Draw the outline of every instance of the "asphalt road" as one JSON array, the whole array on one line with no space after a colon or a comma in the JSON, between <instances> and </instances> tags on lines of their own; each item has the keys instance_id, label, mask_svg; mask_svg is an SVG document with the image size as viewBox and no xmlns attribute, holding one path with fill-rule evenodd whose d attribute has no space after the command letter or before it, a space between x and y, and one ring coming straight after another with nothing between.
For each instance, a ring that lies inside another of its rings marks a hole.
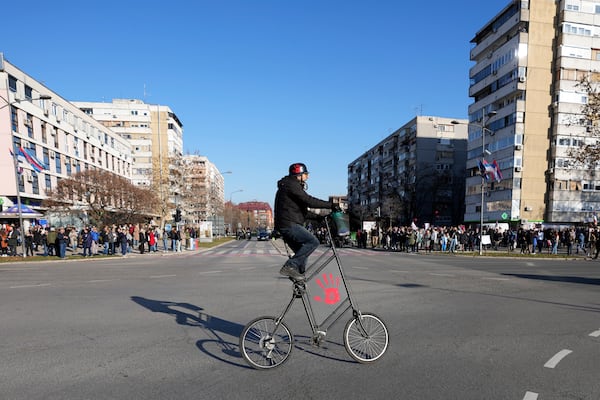
<instances>
[{"instance_id":1,"label":"asphalt road","mask_svg":"<svg viewBox=\"0 0 600 400\"><path fill-rule=\"evenodd\" d=\"M285 258L270 242L234 241L213 250L175 255L154 254L121 259L0 264L0 399L348 399L540 399L600 399L600 261L490 258L375 252L371 250L341 249L341 255L349 281L361 311L376 313L386 322L390 335L390 347L382 359L369 366L354 362L343 348L342 333L348 314L329 330L324 348L311 347L309 325L300 302L295 303L285 320L297 339L289 360L277 369L262 371L251 369L239 355L238 338L244 325L257 316L278 314L291 297L291 282L277 274Z\"/></svg>"}]
</instances>

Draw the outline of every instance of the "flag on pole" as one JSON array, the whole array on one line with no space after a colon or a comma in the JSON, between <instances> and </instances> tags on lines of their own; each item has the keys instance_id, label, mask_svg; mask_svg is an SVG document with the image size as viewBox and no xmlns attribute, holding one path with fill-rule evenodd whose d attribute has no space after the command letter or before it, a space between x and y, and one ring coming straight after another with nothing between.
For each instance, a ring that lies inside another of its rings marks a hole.
<instances>
[{"instance_id":1,"label":"flag on pole","mask_svg":"<svg viewBox=\"0 0 600 400\"><path fill-rule=\"evenodd\" d=\"M10 154L13 159L16 159L17 163L16 170L17 168L17 172L20 176L23 172L23 167L20 165L27 162L24 156L23 156L19 154L15 156L15 155L12 150L9 149Z\"/></svg>"},{"instance_id":2,"label":"flag on pole","mask_svg":"<svg viewBox=\"0 0 600 400\"><path fill-rule=\"evenodd\" d=\"M32 169L36 172L39 173L44 170L49 169L43 162L39 160L31 150L26 149L20 146L17 152L16 157L19 163L25 163L29 164ZM19 167L18 173L22 173L22 167ZM15 157L11 149L10 151L11 155Z\"/></svg>"},{"instance_id":3,"label":"flag on pole","mask_svg":"<svg viewBox=\"0 0 600 400\"><path fill-rule=\"evenodd\" d=\"M503 177L497 161L495 159L491 164L484 159L479 161L479 167L481 175L487 180L485 181L492 179L499 183Z\"/></svg>"}]
</instances>

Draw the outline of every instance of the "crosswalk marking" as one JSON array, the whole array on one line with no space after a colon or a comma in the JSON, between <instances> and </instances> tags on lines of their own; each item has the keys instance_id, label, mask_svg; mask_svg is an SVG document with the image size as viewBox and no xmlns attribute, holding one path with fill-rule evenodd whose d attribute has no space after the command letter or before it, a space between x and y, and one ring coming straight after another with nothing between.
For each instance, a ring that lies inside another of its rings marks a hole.
<instances>
[{"instance_id":1,"label":"crosswalk marking","mask_svg":"<svg viewBox=\"0 0 600 400\"><path fill-rule=\"evenodd\" d=\"M231 256L275 256L279 257L286 256L286 254L280 252L276 249L259 249L261 248L253 249L225 249L222 248L218 249L211 249L197 253L197 256L202 257ZM359 254L364 252L364 250L347 248L343 248L339 249L336 249L340 255L344 255ZM330 250L318 250L314 252L312 256L319 256L324 252Z\"/></svg>"}]
</instances>

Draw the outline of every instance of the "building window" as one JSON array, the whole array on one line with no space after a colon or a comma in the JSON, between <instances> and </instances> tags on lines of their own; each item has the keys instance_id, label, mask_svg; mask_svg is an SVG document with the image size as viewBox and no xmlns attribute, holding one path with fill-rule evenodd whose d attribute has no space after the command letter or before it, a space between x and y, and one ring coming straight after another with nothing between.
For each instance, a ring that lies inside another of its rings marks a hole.
<instances>
[{"instance_id":1,"label":"building window","mask_svg":"<svg viewBox=\"0 0 600 400\"><path fill-rule=\"evenodd\" d=\"M51 181L51 176L49 174L45 174L45 186L46 190L48 190L52 188Z\"/></svg>"},{"instance_id":2,"label":"building window","mask_svg":"<svg viewBox=\"0 0 600 400\"><path fill-rule=\"evenodd\" d=\"M33 97L32 94L32 88L27 85L25 85L25 96L27 100L31 101Z\"/></svg>"},{"instance_id":3,"label":"building window","mask_svg":"<svg viewBox=\"0 0 600 400\"><path fill-rule=\"evenodd\" d=\"M43 148L43 160L46 165L50 165L49 152L50 151L46 148Z\"/></svg>"},{"instance_id":4,"label":"building window","mask_svg":"<svg viewBox=\"0 0 600 400\"><path fill-rule=\"evenodd\" d=\"M57 173L62 173L61 155L60 154L56 154L55 160L56 172Z\"/></svg>"},{"instance_id":5,"label":"building window","mask_svg":"<svg viewBox=\"0 0 600 400\"><path fill-rule=\"evenodd\" d=\"M26 120L25 121L25 125L27 129L27 133L29 138L33 138L33 117L31 114L27 114Z\"/></svg>"},{"instance_id":6,"label":"building window","mask_svg":"<svg viewBox=\"0 0 600 400\"><path fill-rule=\"evenodd\" d=\"M32 173L32 188L33 194L39 194L39 181L38 174L34 173Z\"/></svg>"},{"instance_id":7,"label":"building window","mask_svg":"<svg viewBox=\"0 0 600 400\"><path fill-rule=\"evenodd\" d=\"M13 132L16 132L18 127L18 116L17 109L14 107L12 106L10 107L11 111L11 127Z\"/></svg>"},{"instance_id":8,"label":"building window","mask_svg":"<svg viewBox=\"0 0 600 400\"><path fill-rule=\"evenodd\" d=\"M10 91L15 92L17 91L17 79L14 77L10 75L9 76L9 87Z\"/></svg>"}]
</instances>

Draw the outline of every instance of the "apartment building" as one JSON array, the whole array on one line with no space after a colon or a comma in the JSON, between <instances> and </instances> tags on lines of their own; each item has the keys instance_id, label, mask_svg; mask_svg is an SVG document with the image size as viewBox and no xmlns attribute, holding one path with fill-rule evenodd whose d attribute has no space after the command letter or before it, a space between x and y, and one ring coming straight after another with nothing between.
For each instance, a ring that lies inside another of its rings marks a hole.
<instances>
[{"instance_id":1,"label":"apartment building","mask_svg":"<svg viewBox=\"0 0 600 400\"><path fill-rule=\"evenodd\" d=\"M102 169L129 179L131 178L133 158L129 142L83 112L77 107L46 86L7 61L0 52L0 148L4 149L6 155L0 158L0 168L3 178L0 182L0 197L4 206L14 205L17 201L17 192L21 199L21 203L43 213L40 206L47 190L56 186L58 181L80 171L91 169ZM47 168L37 171L27 163L22 163L23 174L16 174L13 158L7 152L20 146L44 163ZM47 215L51 224L53 216Z\"/></svg>"},{"instance_id":2,"label":"apartment building","mask_svg":"<svg viewBox=\"0 0 600 400\"><path fill-rule=\"evenodd\" d=\"M85 113L113 131L131 143L132 155L132 168L131 179L134 184L153 187L159 192L159 196L164 203L165 217L174 211L177 200L177 191L172 189L177 186L179 175L175 169L183 154L183 124L169 106L148 104L138 99L113 99L111 103L103 102L88 102L78 101L72 102Z\"/></svg>"},{"instance_id":3,"label":"apartment building","mask_svg":"<svg viewBox=\"0 0 600 400\"><path fill-rule=\"evenodd\" d=\"M527 224L538 223L561 226L585 223L593 220L600 207L600 182L596 177L599 171L575 166L569 152L595 140L590 134L590 124L581 113L588 98L578 83L582 77L600 69L600 2L581 0L530 0L526 1L512 1L483 27L472 40L471 60L475 62L469 73L471 82L469 92L474 102L469 106L470 133L467 167L473 172L481 155L482 141L498 161L504 176L502 182L491 187L486 195L483 213L486 222L502 221ZM474 176L467 179L467 190L465 220L473 220L479 212L480 180ZM482 121L490 131L481 130Z\"/></svg>"},{"instance_id":4,"label":"apartment building","mask_svg":"<svg viewBox=\"0 0 600 400\"><path fill-rule=\"evenodd\" d=\"M348 165L348 192L347 196L348 208L354 227L365 221L379 221L382 227L397 225L410 225L413 221L422 227L424 223L442 225L462 223L464 211L464 198L465 166L467 143L467 121L433 116L417 116L356 159Z\"/></svg>"},{"instance_id":5,"label":"apartment building","mask_svg":"<svg viewBox=\"0 0 600 400\"><path fill-rule=\"evenodd\" d=\"M273 212L271 207L268 202L253 201L240 203L237 208L245 213L245 222L242 215L240 223L244 226L251 229L255 229L260 227L270 229L274 227Z\"/></svg>"},{"instance_id":6,"label":"apartment building","mask_svg":"<svg viewBox=\"0 0 600 400\"><path fill-rule=\"evenodd\" d=\"M212 221L215 234L224 235L224 229L223 213L224 205L224 178L217 168L207 157L198 155L184 155L182 161L180 168L182 175L180 194L180 200L182 207L183 218L187 223L196 225L201 221Z\"/></svg>"}]
</instances>

